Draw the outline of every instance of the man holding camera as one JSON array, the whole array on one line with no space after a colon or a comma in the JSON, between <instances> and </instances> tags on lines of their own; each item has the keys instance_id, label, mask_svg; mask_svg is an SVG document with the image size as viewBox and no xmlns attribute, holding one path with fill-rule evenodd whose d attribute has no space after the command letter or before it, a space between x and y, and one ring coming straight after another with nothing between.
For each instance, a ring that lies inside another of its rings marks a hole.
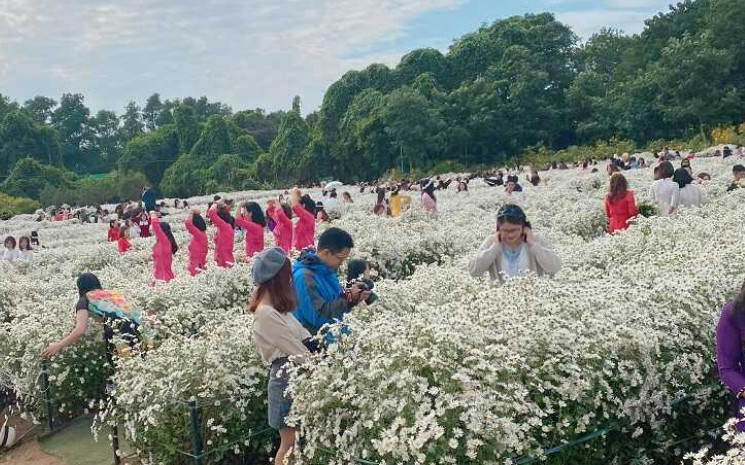
<instances>
[{"instance_id":1,"label":"man holding camera","mask_svg":"<svg viewBox=\"0 0 745 465\"><path fill-rule=\"evenodd\" d=\"M296 319L313 335L317 335L322 326L340 321L357 304L368 299L371 293L362 282L344 290L339 282L338 271L340 267L349 256L354 245L352 237L344 230L331 227L319 236L317 252L309 251L303 253L293 266L293 279L298 301L298 309L292 312Z\"/></svg>"}]
</instances>

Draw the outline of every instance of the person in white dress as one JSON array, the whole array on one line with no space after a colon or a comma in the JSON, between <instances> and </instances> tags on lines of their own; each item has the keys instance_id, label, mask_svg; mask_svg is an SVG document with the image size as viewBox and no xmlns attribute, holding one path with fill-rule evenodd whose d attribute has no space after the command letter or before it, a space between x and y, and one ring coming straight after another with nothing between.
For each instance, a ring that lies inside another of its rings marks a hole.
<instances>
[{"instance_id":1,"label":"person in white dress","mask_svg":"<svg viewBox=\"0 0 745 465\"><path fill-rule=\"evenodd\" d=\"M30 237L24 236L19 239L18 244L18 260L23 261L30 261L33 257L33 250L31 246L31 242Z\"/></svg>"},{"instance_id":2,"label":"person in white dress","mask_svg":"<svg viewBox=\"0 0 745 465\"><path fill-rule=\"evenodd\" d=\"M666 216L674 211L679 201L680 189L678 185L670 179L674 176L675 169L669 161L663 161L658 167L659 179L653 182L651 189L651 198L656 204L659 216Z\"/></svg>"},{"instance_id":3,"label":"person in white dress","mask_svg":"<svg viewBox=\"0 0 745 465\"><path fill-rule=\"evenodd\" d=\"M5 249L0 257L0 261L4 261L13 262L19 259L19 253L17 249L17 243L15 238L9 235L4 241L4 245Z\"/></svg>"},{"instance_id":4,"label":"person in white dress","mask_svg":"<svg viewBox=\"0 0 745 465\"><path fill-rule=\"evenodd\" d=\"M687 170L686 168L679 168L674 172L673 181L678 185L680 190L677 205L676 203L675 208L680 207L678 206L700 207L702 203L702 193L701 188L693 183L693 178Z\"/></svg>"}]
</instances>

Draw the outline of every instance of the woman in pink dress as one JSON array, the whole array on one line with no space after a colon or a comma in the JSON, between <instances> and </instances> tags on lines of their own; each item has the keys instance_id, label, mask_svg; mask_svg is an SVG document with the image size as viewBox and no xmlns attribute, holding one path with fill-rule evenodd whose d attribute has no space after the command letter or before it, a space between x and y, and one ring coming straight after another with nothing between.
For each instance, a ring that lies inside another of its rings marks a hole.
<instances>
[{"instance_id":1,"label":"woman in pink dress","mask_svg":"<svg viewBox=\"0 0 745 465\"><path fill-rule=\"evenodd\" d=\"M235 219L237 226L246 230L245 239L245 247L246 257L250 258L260 252L264 249L264 229L266 226L266 219L260 206L255 202L247 202L249 203L240 202L237 206L238 214Z\"/></svg>"},{"instance_id":2,"label":"woman in pink dress","mask_svg":"<svg viewBox=\"0 0 745 465\"><path fill-rule=\"evenodd\" d=\"M160 222L156 212L151 212L150 221L154 233L156 237L156 243L153 249L154 276L156 281L163 281L168 282L174 278L172 267L173 255L178 251L178 247L174 238L169 224L164 222Z\"/></svg>"},{"instance_id":3,"label":"woman in pink dress","mask_svg":"<svg viewBox=\"0 0 745 465\"><path fill-rule=\"evenodd\" d=\"M296 250L300 251L306 248L315 248L315 220L316 214L315 203L308 195L302 196L301 192L298 188L294 188L292 192L291 205L292 203L292 210L299 220L295 225L293 240L293 244Z\"/></svg>"},{"instance_id":4,"label":"woman in pink dress","mask_svg":"<svg viewBox=\"0 0 745 465\"><path fill-rule=\"evenodd\" d=\"M217 229L217 233L215 237L215 261L219 267L232 267L235 262L233 253L234 245L234 226L229 222L230 216L224 213L221 215L217 209L221 209L225 213L224 204L221 200L211 206L208 212L208 216Z\"/></svg>"},{"instance_id":5,"label":"woman in pink dress","mask_svg":"<svg viewBox=\"0 0 745 465\"><path fill-rule=\"evenodd\" d=\"M268 202L268 213L276 223L276 225L273 231L276 245L284 250L286 254L289 254L292 247L293 237L293 225L290 219L292 216L292 210L285 204L278 204L276 200L270 199Z\"/></svg>"},{"instance_id":6,"label":"woman in pink dress","mask_svg":"<svg viewBox=\"0 0 745 465\"><path fill-rule=\"evenodd\" d=\"M206 259L208 251L208 240L206 232L206 223L197 210L191 210L186 220L186 227L192 238L189 247L189 262L188 269L191 276L194 276L206 268Z\"/></svg>"}]
</instances>

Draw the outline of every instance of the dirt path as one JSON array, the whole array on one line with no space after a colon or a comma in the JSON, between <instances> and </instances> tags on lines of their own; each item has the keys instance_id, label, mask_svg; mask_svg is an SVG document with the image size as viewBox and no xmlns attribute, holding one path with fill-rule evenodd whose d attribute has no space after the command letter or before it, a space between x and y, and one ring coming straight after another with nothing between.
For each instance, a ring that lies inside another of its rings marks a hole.
<instances>
[{"instance_id":1,"label":"dirt path","mask_svg":"<svg viewBox=\"0 0 745 465\"><path fill-rule=\"evenodd\" d=\"M70 465L55 456L45 453L41 448L38 442L34 439L29 439L1 456L0 457L0 464L15 465Z\"/></svg>"}]
</instances>

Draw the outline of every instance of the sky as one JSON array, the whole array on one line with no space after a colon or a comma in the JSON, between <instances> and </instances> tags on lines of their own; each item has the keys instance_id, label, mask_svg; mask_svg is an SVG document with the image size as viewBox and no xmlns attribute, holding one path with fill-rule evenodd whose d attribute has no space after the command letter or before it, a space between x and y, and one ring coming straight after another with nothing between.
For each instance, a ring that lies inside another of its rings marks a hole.
<instances>
[{"instance_id":1,"label":"sky","mask_svg":"<svg viewBox=\"0 0 745 465\"><path fill-rule=\"evenodd\" d=\"M362 69L375 62L395 66L403 55L417 48L434 47L445 51L455 38L498 19L528 13L550 11L585 39L606 25L632 34L642 31L645 19L668 9L668 0L229 0L0 0L0 93L20 102L40 94L57 99L65 92L83 93L92 112L105 108L120 113L131 99L143 105L148 96L158 91L162 99L205 95L211 100L229 104L234 111L261 107L270 111L290 108L293 96L300 94L305 114L319 108L326 88L350 69Z\"/></svg>"}]
</instances>

